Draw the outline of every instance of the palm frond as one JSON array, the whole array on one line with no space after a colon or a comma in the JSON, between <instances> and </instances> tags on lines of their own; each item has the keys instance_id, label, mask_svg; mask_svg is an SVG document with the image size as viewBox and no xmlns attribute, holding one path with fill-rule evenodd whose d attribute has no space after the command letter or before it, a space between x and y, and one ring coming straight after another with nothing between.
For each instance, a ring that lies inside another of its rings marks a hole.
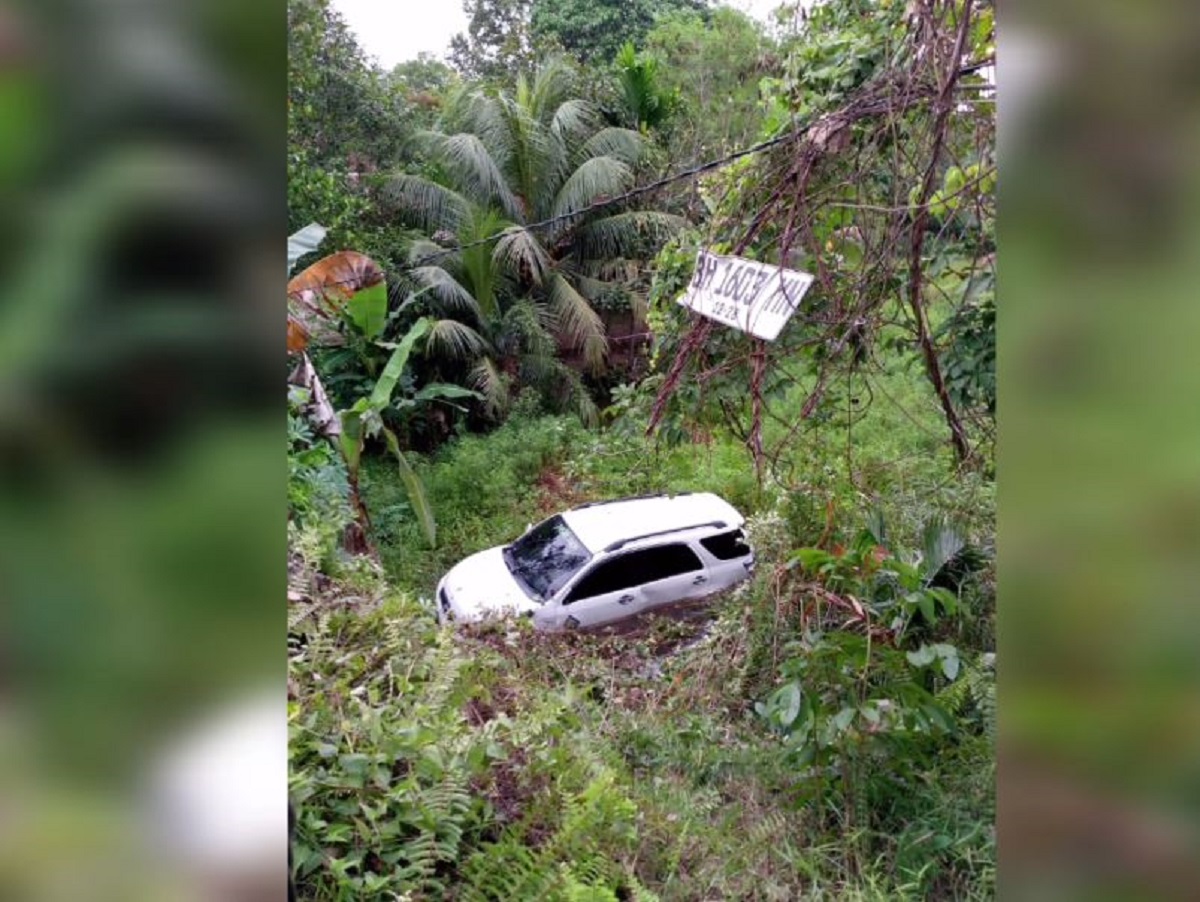
<instances>
[{"instance_id":1,"label":"palm frond","mask_svg":"<svg viewBox=\"0 0 1200 902\"><path fill-rule=\"evenodd\" d=\"M477 87L467 82L461 82L451 87L442 98L441 112L439 118L439 127L448 132L464 130L471 130L466 127L472 113L473 109L480 99L480 93Z\"/></svg>"},{"instance_id":2,"label":"palm frond","mask_svg":"<svg viewBox=\"0 0 1200 902\"><path fill-rule=\"evenodd\" d=\"M384 199L391 203L405 220L429 232L441 229L457 231L469 214L470 204L463 196L449 188L422 177L406 173L401 173L392 176L385 184L383 190Z\"/></svg>"},{"instance_id":3,"label":"palm frond","mask_svg":"<svg viewBox=\"0 0 1200 902\"><path fill-rule=\"evenodd\" d=\"M508 151L505 173L511 187L523 204L522 222L531 216L540 217L545 203L543 196L548 167L553 163L553 144L544 128L526 108L513 97L500 97L497 106L503 120Z\"/></svg>"},{"instance_id":4,"label":"palm frond","mask_svg":"<svg viewBox=\"0 0 1200 902\"><path fill-rule=\"evenodd\" d=\"M519 218L522 212L500 169L483 140L475 134L461 133L448 136L441 136L439 151L442 159L462 191L473 198L481 206L498 205L509 218Z\"/></svg>"},{"instance_id":5,"label":"palm frond","mask_svg":"<svg viewBox=\"0 0 1200 902\"><path fill-rule=\"evenodd\" d=\"M555 274L548 282L550 303L557 316L559 331L567 341L582 351L585 363L594 372L603 368L607 345L603 323L585 298L560 274Z\"/></svg>"},{"instance_id":6,"label":"palm frond","mask_svg":"<svg viewBox=\"0 0 1200 902\"><path fill-rule=\"evenodd\" d=\"M598 200L619 195L631 185L633 177L632 169L625 163L613 157L601 156L586 160L571 174L556 195L550 214L555 217L568 215L584 208Z\"/></svg>"},{"instance_id":7,"label":"palm frond","mask_svg":"<svg viewBox=\"0 0 1200 902\"><path fill-rule=\"evenodd\" d=\"M458 252L451 248L447 248L427 238L417 238L410 243L408 250L407 261L410 266L414 265L421 266L435 263L442 268L451 269L458 259Z\"/></svg>"},{"instance_id":8,"label":"palm frond","mask_svg":"<svg viewBox=\"0 0 1200 902\"><path fill-rule=\"evenodd\" d=\"M604 257L572 261L574 272L588 278L605 282L633 283L643 276L646 262L624 257ZM588 297L592 296L584 292Z\"/></svg>"},{"instance_id":9,"label":"palm frond","mask_svg":"<svg viewBox=\"0 0 1200 902\"><path fill-rule=\"evenodd\" d=\"M600 113L592 104L584 100L572 99L564 102L556 109L547 130L548 142L544 155L540 173L539 197L543 201L540 213L545 214L545 208L577 166L589 155L580 152L586 141L601 123Z\"/></svg>"},{"instance_id":10,"label":"palm frond","mask_svg":"<svg viewBox=\"0 0 1200 902\"><path fill-rule=\"evenodd\" d=\"M464 245L475 244L462 252L460 282L469 289L486 317L493 319L500 315L499 300L504 274L494 260L494 243L474 244L479 241L498 238L509 226L509 222L496 210L489 208L475 208L470 220L459 235Z\"/></svg>"},{"instance_id":11,"label":"palm frond","mask_svg":"<svg viewBox=\"0 0 1200 902\"><path fill-rule=\"evenodd\" d=\"M625 286L618 282L595 278L577 273L572 273L571 280L576 288L589 302L594 304L606 295L616 290L625 291Z\"/></svg>"},{"instance_id":12,"label":"palm frond","mask_svg":"<svg viewBox=\"0 0 1200 902\"><path fill-rule=\"evenodd\" d=\"M651 256L668 239L687 225L683 217L656 211L631 211L591 221L580 227L576 234L576 251L582 259L608 259L620 257L637 258L642 256L643 249Z\"/></svg>"},{"instance_id":13,"label":"palm frond","mask_svg":"<svg viewBox=\"0 0 1200 902\"><path fill-rule=\"evenodd\" d=\"M482 319L482 312L476 298L447 271L439 266L424 266L414 268L411 272L414 278L423 286L429 289L429 294L437 301L438 311L445 313L467 313L477 319Z\"/></svg>"},{"instance_id":14,"label":"palm frond","mask_svg":"<svg viewBox=\"0 0 1200 902\"><path fill-rule=\"evenodd\" d=\"M544 395L548 395L554 400L556 409L574 412L585 426L594 427L598 425L600 419L599 410L580 378L579 374L557 359L552 359L541 378Z\"/></svg>"},{"instance_id":15,"label":"palm frond","mask_svg":"<svg viewBox=\"0 0 1200 902\"><path fill-rule=\"evenodd\" d=\"M567 58L560 54L549 57L537 70L528 91L527 105L534 118L544 124L548 124L552 116L568 99L572 88L573 74L570 63Z\"/></svg>"},{"instance_id":16,"label":"palm frond","mask_svg":"<svg viewBox=\"0 0 1200 902\"><path fill-rule=\"evenodd\" d=\"M582 144L579 154L582 159L600 156L610 156L632 166L638 162L644 152L645 144L639 132L624 128L607 127L596 132Z\"/></svg>"},{"instance_id":17,"label":"palm frond","mask_svg":"<svg viewBox=\"0 0 1200 902\"><path fill-rule=\"evenodd\" d=\"M591 103L582 99L570 99L560 104L554 112L549 125L551 133L559 140L569 144L576 143L585 135L593 133L600 121L599 110Z\"/></svg>"},{"instance_id":18,"label":"palm frond","mask_svg":"<svg viewBox=\"0 0 1200 902\"><path fill-rule=\"evenodd\" d=\"M484 357L491 352L491 347L485 338L473 328L465 323L452 319L443 319L433 322L426 339L426 353L431 356L440 357L449 361L466 362Z\"/></svg>"},{"instance_id":19,"label":"palm frond","mask_svg":"<svg viewBox=\"0 0 1200 902\"><path fill-rule=\"evenodd\" d=\"M498 267L505 271L518 272L524 270L536 285L542 285L553 264L548 254L536 237L526 229L518 226L512 226L505 230L501 238L496 242L493 254L493 259Z\"/></svg>"},{"instance_id":20,"label":"palm frond","mask_svg":"<svg viewBox=\"0 0 1200 902\"><path fill-rule=\"evenodd\" d=\"M551 394L562 385L557 378L558 370L556 364L561 363L555 357L532 352L528 352L520 356L520 369L523 381L527 384L535 386L545 395Z\"/></svg>"},{"instance_id":21,"label":"palm frond","mask_svg":"<svg viewBox=\"0 0 1200 902\"><path fill-rule=\"evenodd\" d=\"M482 357L472 369L469 377L470 383L483 397L484 412L493 419L499 418L508 405L509 398L508 385L494 360L489 357Z\"/></svg>"},{"instance_id":22,"label":"palm frond","mask_svg":"<svg viewBox=\"0 0 1200 902\"><path fill-rule=\"evenodd\" d=\"M500 108L501 100L476 88L463 91L447 104L440 123L444 133L470 133L479 137L502 170L509 150L506 137L506 128Z\"/></svg>"}]
</instances>

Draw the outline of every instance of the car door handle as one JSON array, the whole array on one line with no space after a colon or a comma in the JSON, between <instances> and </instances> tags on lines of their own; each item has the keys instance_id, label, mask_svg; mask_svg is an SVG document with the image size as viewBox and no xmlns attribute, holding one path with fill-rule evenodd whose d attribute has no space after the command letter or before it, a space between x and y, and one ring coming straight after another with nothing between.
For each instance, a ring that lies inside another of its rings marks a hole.
<instances>
[{"instance_id":1,"label":"car door handle","mask_svg":"<svg viewBox=\"0 0 1200 902\"><path fill-rule=\"evenodd\" d=\"M692 582L693 585L699 585L703 584L707 582L707 577L702 575L694 578Z\"/></svg>"},{"instance_id":2,"label":"car door handle","mask_svg":"<svg viewBox=\"0 0 1200 902\"><path fill-rule=\"evenodd\" d=\"M631 594L621 596L618 600L618 604L623 605L629 604L635 600L635 596Z\"/></svg>"}]
</instances>

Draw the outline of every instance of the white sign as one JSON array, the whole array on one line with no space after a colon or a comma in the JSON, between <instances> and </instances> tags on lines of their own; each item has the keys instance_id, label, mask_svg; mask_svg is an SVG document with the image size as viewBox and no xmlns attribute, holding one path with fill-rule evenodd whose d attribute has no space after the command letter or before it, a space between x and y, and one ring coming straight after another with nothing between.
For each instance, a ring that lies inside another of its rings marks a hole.
<instances>
[{"instance_id":1,"label":"white sign","mask_svg":"<svg viewBox=\"0 0 1200 902\"><path fill-rule=\"evenodd\" d=\"M698 255L694 276L679 303L709 318L766 340L774 340L792 315L814 280L813 275L736 257L717 255L702 250Z\"/></svg>"}]
</instances>

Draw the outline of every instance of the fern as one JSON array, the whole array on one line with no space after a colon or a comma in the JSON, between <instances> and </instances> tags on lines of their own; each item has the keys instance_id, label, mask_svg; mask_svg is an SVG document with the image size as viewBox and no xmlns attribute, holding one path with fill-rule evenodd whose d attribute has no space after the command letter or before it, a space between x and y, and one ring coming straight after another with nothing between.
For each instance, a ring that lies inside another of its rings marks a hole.
<instances>
[{"instance_id":1,"label":"fern","mask_svg":"<svg viewBox=\"0 0 1200 902\"><path fill-rule=\"evenodd\" d=\"M561 877L557 872L547 867L541 856L513 834L499 842L483 846L466 861L461 872L463 882L459 898L464 902L518 902L546 898Z\"/></svg>"},{"instance_id":2,"label":"fern","mask_svg":"<svg viewBox=\"0 0 1200 902\"><path fill-rule=\"evenodd\" d=\"M957 680L943 688L937 695L938 700L948 712L961 719L974 715L978 722L982 733L988 740L994 742L996 733L996 693L995 674L989 656L983 655L965 664Z\"/></svg>"}]
</instances>

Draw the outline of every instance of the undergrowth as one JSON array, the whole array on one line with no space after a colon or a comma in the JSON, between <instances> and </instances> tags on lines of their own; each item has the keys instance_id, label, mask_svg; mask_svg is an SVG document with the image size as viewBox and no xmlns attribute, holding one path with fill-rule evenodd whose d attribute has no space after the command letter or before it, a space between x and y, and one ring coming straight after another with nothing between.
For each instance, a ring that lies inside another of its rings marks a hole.
<instances>
[{"instance_id":1,"label":"undergrowth","mask_svg":"<svg viewBox=\"0 0 1200 902\"><path fill-rule=\"evenodd\" d=\"M382 567L341 568L332 578L295 580L309 588L290 661L291 794L299 809L296 868L302 898L314 900L599 900L982 899L994 896L994 597L991 481L971 471L952 472L937 452L895 457L922 430L906 417L883 422L889 408L881 404L852 425L853 458L830 427L804 434L791 461L776 463L760 487L743 449L729 439L669 446L645 441L635 429L586 430L573 420L521 412L488 436L463 435L419 466L440 525L438 549L424 549L392 466L368 460L361 479ZM624 629L565 635L536 634L525 621L452 631L439 629L427 602L437 578L463 556L515 537L531 522L582 501L648 492L715 490L744 510L760 564L754 579L688 617L650 617Z\"/></svg>"}]
</instances>

